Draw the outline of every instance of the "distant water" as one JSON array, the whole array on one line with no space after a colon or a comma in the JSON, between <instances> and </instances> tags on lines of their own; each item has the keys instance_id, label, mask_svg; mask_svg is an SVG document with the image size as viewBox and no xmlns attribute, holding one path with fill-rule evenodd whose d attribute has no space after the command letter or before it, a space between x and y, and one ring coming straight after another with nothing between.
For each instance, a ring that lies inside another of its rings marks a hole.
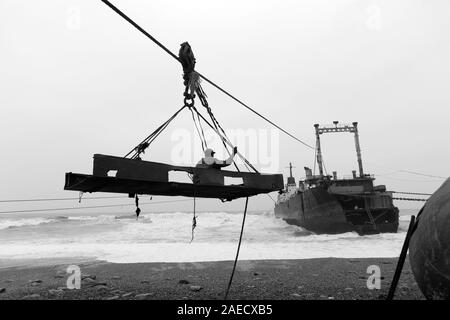
<instances>
[{"instance_id":1,"label":"distant water","mask_svg":"<svg viewBox=\"0 0 450 320\"><path fill-rule=\"evenodd\" d=\"M0 267L2 259L11 260L75 257L95 258L112 262L183 262L233 260L238 240L243 213L211 212L198 212L197 225L194 240L191 244L192 213L176 212L143 214L137 221L134 215L112 214L72 215L58 215L52 214L13 216L0 216ZM290 225L274 217L273 211L248 213L240 259L294 259L332 257L354 258L375 257L395 257L399 255L411 214L416 214L417 210L405 210L401 212L399 233L359 236L355 232L336 235L316 235L299 227Z\"/></svg>"}]
</instances>

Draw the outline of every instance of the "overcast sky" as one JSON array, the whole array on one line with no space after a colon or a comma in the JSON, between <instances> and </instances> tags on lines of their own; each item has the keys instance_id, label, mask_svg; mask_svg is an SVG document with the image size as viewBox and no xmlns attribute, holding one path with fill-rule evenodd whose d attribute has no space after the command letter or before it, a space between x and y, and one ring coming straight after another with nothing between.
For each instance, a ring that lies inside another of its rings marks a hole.
<instances>
[{"instance_id":1,"label":"overcast sky","mask_svg":"<svg viewBox=\"0 0 450 320\"><path fill-rule=\"evenodd\" d=\"M405 170L443 177L448 177L450 158L448 129L450 93L450 2L446 0L423 1L407 0L384 1L316 0L277 1L271 0L239 1L231 0L175 1L113 0L114 4L177 54L181 42L189 41L197 59L197 70L222 86L272 120L308 143L314 144L314 123L327 124L335 120L359 123L362 154L365 171L376 175L378 184L386 184L391 191L433 192L444 179L398 172ZM100 1L50 0L44 1L0 0L0 199L78 196L75 192L63 191L65 172L91 173L92 155L98 153L122 156L181 106L183 88L181 66ZM288 162L295 164L294 175L298 178L304 175L303 166L313 166L314 152L286 135L272 131L271 126L204 82L211 107L224 128L233 132L243 129L261 133L256 144L260 149L264 134L275 139L270 152L276 171L286 175ZM327 169L346 176L357 167L352 134L324 135L322 145ZM190 113L184 112L154 143L144 159L172 163L180 132L194 133ZM200 210L226 210L243 208L243 199L224 206L219 200L201 200ZM250 210L271 209L274 204L267 196L258 196L250 200ZM190 204L173 203L157 210L190 210ZM199 146L192 149L192 162L196 162L202 155ZM418 207L421 203L395 202L400 208ZM251 153L252 146L238 145L240 151ZM262 160L247 155L250 161L263 166ZM14 207L2 205L0 211ZM94 204L110 204L111 200Z\"/></svg>"}]
</instances>

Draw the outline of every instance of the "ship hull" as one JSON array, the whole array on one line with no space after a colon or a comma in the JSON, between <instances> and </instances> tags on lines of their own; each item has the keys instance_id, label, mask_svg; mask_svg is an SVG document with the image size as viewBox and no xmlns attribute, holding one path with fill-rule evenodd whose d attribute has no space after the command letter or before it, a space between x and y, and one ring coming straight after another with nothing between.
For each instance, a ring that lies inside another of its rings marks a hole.
<instances>
[{"instance_id":1,"label":"ship hull","mask_svg":"<svg viewBox=\"0 0 450 320\"><path fill-rule=\"evenodd\" d=\"M322 188L318 187L299 192L285 201L277 203L275 207L275 216L284 219L287 223L300 226L308 230L318 234L335 234L355 231L361 235L368 234L391 232L393 233L397 232L398 226L398 209L392 205L392 199L389 197L381 197L377 195L369 197L369 201L365 200L361 197L335 195Z\"/></svg>"}]
</instances>

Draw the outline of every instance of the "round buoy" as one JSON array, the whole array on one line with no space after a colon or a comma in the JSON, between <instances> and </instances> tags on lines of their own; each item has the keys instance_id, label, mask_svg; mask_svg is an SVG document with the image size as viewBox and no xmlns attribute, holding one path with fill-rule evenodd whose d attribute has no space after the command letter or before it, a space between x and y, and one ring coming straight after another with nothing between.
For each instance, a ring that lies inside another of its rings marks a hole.
<instances>
[{"instance_id":1,"label":"round buoy","mask_svg":"<svg viewBox=\"0 0 450 320\"><path fill-rule=\"evenodd\" d=\"M417 219L417 227L410 240L409 251L409 257L412 270L417 283L424 296L428 299L450 299L450 177L444 183L427 201Z\"/></svg>"}]
</instances>

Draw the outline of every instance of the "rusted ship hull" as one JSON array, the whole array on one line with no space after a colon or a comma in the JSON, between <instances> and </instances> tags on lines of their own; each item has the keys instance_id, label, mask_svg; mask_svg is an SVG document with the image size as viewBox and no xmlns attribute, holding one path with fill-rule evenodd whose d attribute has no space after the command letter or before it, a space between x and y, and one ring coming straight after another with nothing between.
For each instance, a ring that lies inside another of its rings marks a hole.
<instances>
[{"instance_id":1,"label":"rusted ship hull","mask_svg":"<svg viewBox=\"0 0 450 320\"><path fill-rule=\"evenodd\" d=\"M362 235L367 234L391 232L396 233L399 225L398 218L399 212L397 208L392 205L392 199L389 194L379 194L371 196L343 195L330 193L325 189L318 187L299 192L283 202L277 203L274 210L276 217L284 219L287 223L297 225L318 234L324 233L329 234L335 234L355 231Z\"/></svg>"}]
</instances>

